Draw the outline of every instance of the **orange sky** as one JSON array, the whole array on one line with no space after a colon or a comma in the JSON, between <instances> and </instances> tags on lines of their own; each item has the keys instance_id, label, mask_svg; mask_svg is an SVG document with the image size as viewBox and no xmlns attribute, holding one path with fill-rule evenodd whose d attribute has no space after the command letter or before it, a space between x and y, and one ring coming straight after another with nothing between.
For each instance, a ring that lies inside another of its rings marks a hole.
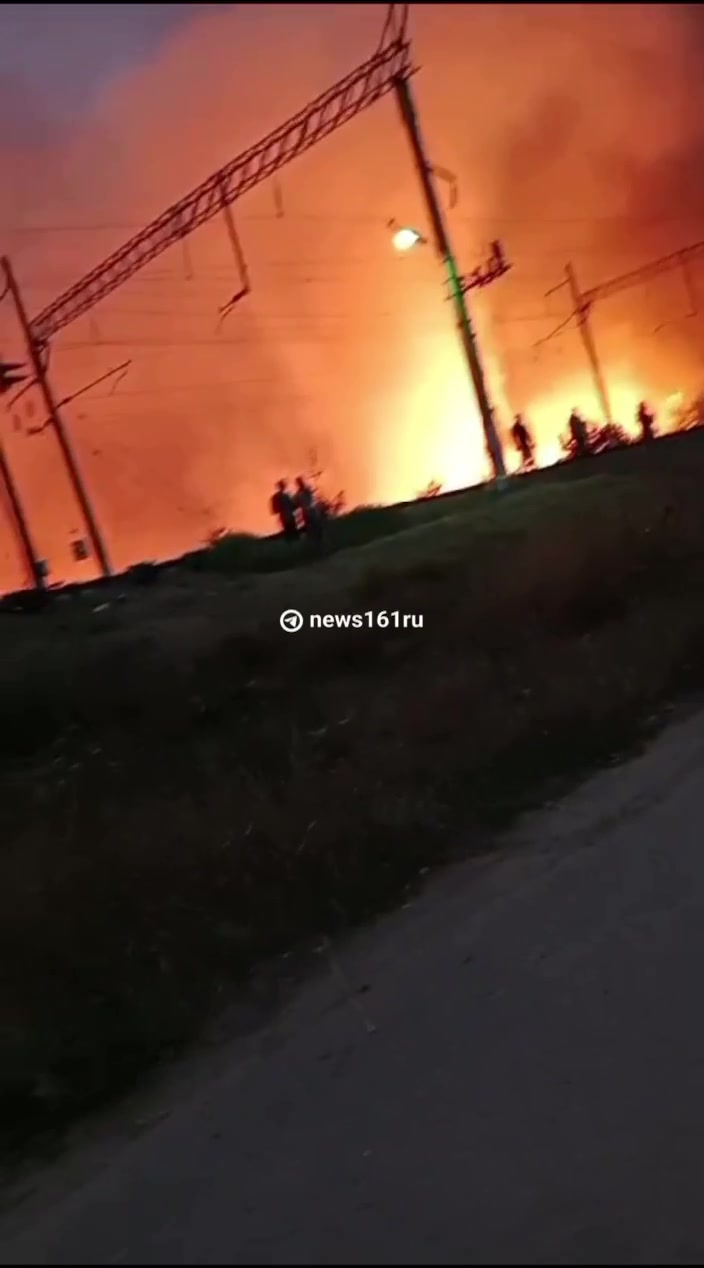
<instances>
[{"instance_id":1,"label":"orange sky","mask_svg":"<svg viewBox=\"0 0 704 1268\"><path fill-rule=\"evenodd\" d=\"M353 503L410 497L433 478L452 488L484 476L483 438L435 260L429 247L399 257L391 250L386 223L391 217L427 228L395 102L388 98L292 165L281 176L284 216L277 217L271 183L248 195L234 208L251 275L252 292L217 332L217 310L239 284L222 222L216 222L170 252L54 340L50 367L60 397L129 357L133 364L112 395L103 385L65 410L115 565L179 553L221 526L269 531L268 496L274 479L304 469L314 448L333 491L343 487ZM544 298L571 258L585 288L700 237L702 205L696 93L699 74L696 17L681 6L411 5L411 27L419 73L412 81L431 158L457 175L459 200L448 216L461 268L475 268L494 237L501 236L514 271L472 302L501 421L525 410L549 459L572 404L597 413L582 348L571 329L536 352L533 346L570 312L566 291ZM111 84L78 126L0 158L14 176L0 191L0 245L11 255L32 315L154 215L365 58L378 40L384 6L241 5L200 13L149 60ZM699 319L691 316L681 276L675 275L597 307L594 324L619 417L628 423L641 394L661 405L673 391L692 391L700 382ZM28 434L43 418L33 392L0 424L40 547L57 581L78 573L70 555L70 537L82 531L49 434ZM0 536L0 587L22 584L15 544L8 528ZM20 350L6 302L0 309L1 353Z\"/></svg>"}]
</instances>

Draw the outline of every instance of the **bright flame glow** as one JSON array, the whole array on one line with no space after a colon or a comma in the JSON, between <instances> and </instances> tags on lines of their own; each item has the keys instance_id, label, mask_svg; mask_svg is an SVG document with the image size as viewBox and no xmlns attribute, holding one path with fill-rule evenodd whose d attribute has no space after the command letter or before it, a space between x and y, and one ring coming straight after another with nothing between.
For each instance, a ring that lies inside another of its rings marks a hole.
<instances>
[{"instance_id":1,"label":"bright flame glow","mask_svg":"<svg viewBox=\"0 0 704 1268\"><path fill-rule=\"evenodd\" d=\"M432 480L437 480L445 491L478 484L490 477L481 422L460 356L448 342L439 339L429 373L414 382L413 390L404 401L394 400L394 409L384 409L385 418L396 416L399 420L395 433L380 429L376 468L381 477L374 494L381 501L403 500L414 496ZM554 465L566 457L560 440L567 435L569 414L575 405L589 422L600 426L604 422L594 386L588 373L567 376L548 394L530 400L524 414L536 441L536 462L541 468ZM674 429L676 409L682 404L682 392L664 395L649 391L625 367L609 375L610 403L615 423L634 439L640 434L636 416L639 403L645 399L655 411L657 431L662 435ZM500 359L489 354L486 361L496 406L496 416L502 432L506 463L510 472L518 471L520 462L509 433L513 415L506 393Z\"/></svg>"},{"instance_id":2,"label":"bright flame glow","mask_svg":"<svg viewBox=\"0 0 704 1268\"><path fill-rule=\"evenodd\" d=\"M122 358L106 344L114 339L133 360L128 380L114 391L107 383L65 410L115 567L190 550L219 526L270 533L269 497L275 479L305 471L313 449L329 492L344 488L349 504L410 498L434 480L448 488L476 483L488 472L483 433L435 250L417 250L429 232L423 197L389 103L371 110L287 170L283 190L267 182L247 196L245 246L256 287L220 329L215 312L237 284L222 218L114 295L65 342L51 373L59 399L89 383ZM444 133L441 157L455 168L462 204L454 215L451 190L440 190L461 268L486 259L488 236L506 224L514 273L468 299L510 470L518 465L508 428L519 410L534 432L541 466L564 457L560 443L572 405L601 422L578 332L568 318L567 292L542 305L570 258L585 285L622 275L699 237L696 178L700 175L698 110L681 97L683 55L693 43L688 6L650 5L645 26L633 6L500 6L464 5L414 5L428 81L428 134ZM181 6L199 13L158 50L109 79L90 107L53 124L50 100L16 114L6 159L14 175L0 197L1 247L18 260L21 285L47 287L27 300L42 305L120 246L127 235L118 226L142 223L300 108L317 86L336 83L370 52L376 6L342 5L314 6ZM639 396L655 407L660 434L679 424L675 389L682 389L685 417L702 389L701 326L686 316L683 279L677 272L596 306L595 334L617 421L632 430ZM85 532L51 432L38 433L44 413L35 388L4 419L2 434L41 556L50 560L52 582L91 576L95 561L75 562L69 542ZM25 583L22 558L6 509L0 504L0 586ZM0 346L14 360L24 356L8 304L0 306ZM482 127L468 136L465 116L456 106L470 81ZM259 92L262 64L278 86L275 96ZM658 218L640 215L655 200Z\"/></svg>"},{"instance_id":3,"label":"bright flame glow","mask_svg":"<svg viewBox=\"0 0 704 1268\"><path fill-rule=\"evenodd\" d=\"M481 422L460 351L454 339L439 335L430 348L409 342L410 363L424 366L422 371L391 385L388 398L377 401L376 425L373 432L374 455L370 467L376 476L369 500L383 502L411 499L433 479L441 484L444 491L466 487L485 480L488 468Z\"/></svg>"},{"instance_id":4,"label":"bright flame glow","mask_svg":"<svg viewBox=\"0 0 704 1268\"><path fill-rule=\"evenodd\" d=\"M589 422L600 426L605 423L596 391L589 374L566 377L550 394L533 400L526 412L534 429L540 465L547 465L562 456L560 438L567 433L568 418L575 405ZM659 415L661 402L654 400L641 384L636 383L624 373L609 376L609 393L612 415L615 423L634 439L639 433L636 416L639 403L644 399L649 400Z\"/></svg>"}]
</instances>

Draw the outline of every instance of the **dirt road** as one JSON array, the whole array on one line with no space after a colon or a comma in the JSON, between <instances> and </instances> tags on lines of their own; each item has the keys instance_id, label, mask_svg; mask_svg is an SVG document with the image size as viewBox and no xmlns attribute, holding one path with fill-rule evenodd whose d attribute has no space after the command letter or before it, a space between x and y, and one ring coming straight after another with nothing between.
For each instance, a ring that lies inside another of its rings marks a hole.
<instances>
[{"instance_id":1,"label":"dirt road","mask_svg":"<svg viewBox=\"0 0 704 1268\"><path fill-rule=\"evenodd\" d=\"M701 1002L704 961L704 715L674 725L642 759L594 779L566 802L524 824L498 859L448 870L418 901L321 962L321 972L262 1033L185 1072L151 1107L159 1121L130 1136L127 1120L37 1180L34 1192L0 1221L0 1263L50 1264L423 1263L691 1263L704 1261L704 1019Z\"/></svg>"}]
</instances>

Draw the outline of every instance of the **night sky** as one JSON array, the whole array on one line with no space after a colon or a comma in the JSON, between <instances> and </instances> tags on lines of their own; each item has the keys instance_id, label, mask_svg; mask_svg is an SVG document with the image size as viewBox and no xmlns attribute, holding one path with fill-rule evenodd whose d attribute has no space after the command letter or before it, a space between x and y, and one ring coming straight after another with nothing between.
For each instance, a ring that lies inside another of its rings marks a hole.
<instances>
[{"instance_id":1,"label":"night sky","mask_svg":"<svg viewBox=\"0 0 704 1268\"><path fill-rule=\"evenodd\" d=\"M113 77L150 59L162 40L172 34L190 19L194 12L222 6L200 4L61 4L0 4L0 134L5 141L16 128L25 135L28 127L68 122L74 114L88 107ZM21 125L18 119L19 111L28 113Z\"/></svg>"}]
</instances>

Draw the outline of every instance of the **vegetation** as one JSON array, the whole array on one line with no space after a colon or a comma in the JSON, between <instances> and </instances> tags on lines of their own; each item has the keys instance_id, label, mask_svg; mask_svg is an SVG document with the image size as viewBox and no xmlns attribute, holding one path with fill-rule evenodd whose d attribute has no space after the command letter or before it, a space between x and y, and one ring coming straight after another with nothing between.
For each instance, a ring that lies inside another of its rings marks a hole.
<instances>
[{"instance_id":1,"label":"vegetation","mask_svg":"<svg viewBox=\"0 0 704 1268\"><path fill-rule=\"evenodd\" d=\"M676 413L674 421L676 429L680 431L689 431L697 428L701 428L704 424L704 394L700 393L691 400L683 404Z\"/></svg>"},{"instance_id":2,"label":"vegetation","mask_svg":"<svg viewBox=\"0 0 704 1268\"><path fill-rule=\"evenodd\" d=\"M195 570L231 573L242 572L272 572L295 568L319 559L320 551L303 537L291 544L278 536L263 538L248 534L223 533L212 539L210 549L194 557L189 566ZM328 555L359 546L383 536L396 534L418 524L444 517L448 514L448 504L434 501L428 505L359 507L344 515L332 507L326 526L323 553Z\"/></svg>"},{"instance_id":3,"label":"vegetation","mask_svg":"<svg viewBox=\"0 0 704 1268\"><path fill-rule=\"evenodd\" d=\"M357 511L331 523L331 556L313 561L299 548L242 536L220 539L208 554L209 566L115 593L107 603L77 596L36 615L6 617L0 627L0 815L0 1130L8 1149L55 1128L125 1088L148 1067L197 1037L206 1019L258 961L322 933L337 934L396 900L422 871L458 852L487 850L494 828L591 764L624 751L679 686L698 682L704 619L704 525L699 504L704 448L695 435L616 454L516 482L502 496L487 490L400 507ZM281 632L277 616L287 607L335 614L384 610L423 614L423 630L386 627Z\"/></svg>"},{"instance_id":4,"label":"vegetation","mask_svg":"<svg viewBox=\"0 0 704 1268\"><path fill-rule=\"evenodd\" d=\"M439 496L442 491L442 484L435 480L431 480L426 487L418 492L417 497L420 500L426 499Z\"/></svg>"},{"instance_id":5,"label":"vegetation","mask_svg":"<svg viewBox=\"0 0 704 1268\"><path fill-rule=\"evenodd\" d=\"M638 442L622 427L617 424L604 424L600 425L588 424L587 433L590 455L597 455L614 449L622 448ZM561 438L561 447L567 459L574 459L579 456L576 443L573 437L569 434Z\"/></svg>"}]
</instances>

